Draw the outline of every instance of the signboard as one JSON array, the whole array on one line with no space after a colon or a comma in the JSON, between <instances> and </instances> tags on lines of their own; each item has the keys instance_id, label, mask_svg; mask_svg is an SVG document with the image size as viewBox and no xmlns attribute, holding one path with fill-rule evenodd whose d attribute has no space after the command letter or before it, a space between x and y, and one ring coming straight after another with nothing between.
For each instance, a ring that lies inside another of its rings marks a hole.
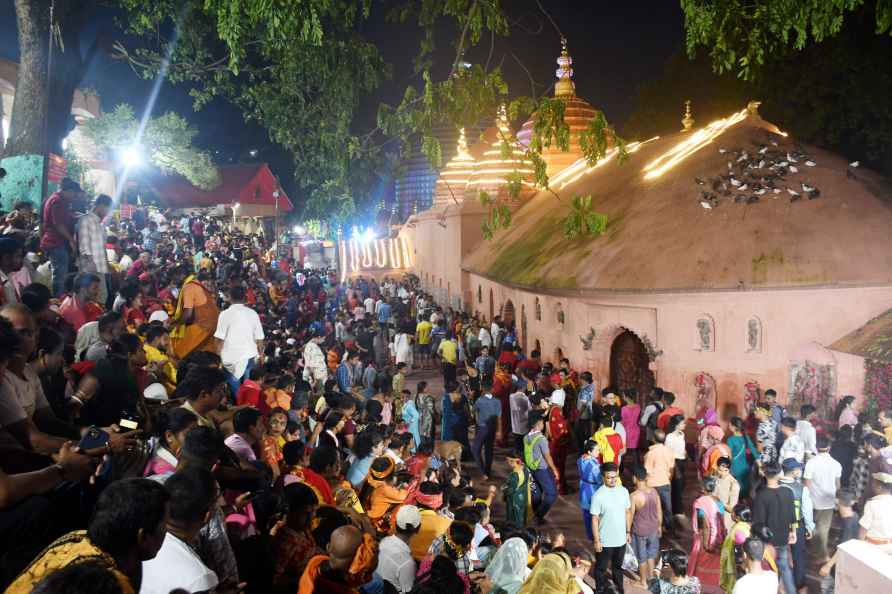
<instances>
[{"instance_id":1,"label":"signboard","mask_svg":"<svg viewBox=\"0 0 892 594\"><path fill-rule=\"evenodd\" d=\"M47 178L50 183L59 183L68 173L67 166L67 162L63 157L50 153L49 157Z\"/></svg>"}]
</instances>

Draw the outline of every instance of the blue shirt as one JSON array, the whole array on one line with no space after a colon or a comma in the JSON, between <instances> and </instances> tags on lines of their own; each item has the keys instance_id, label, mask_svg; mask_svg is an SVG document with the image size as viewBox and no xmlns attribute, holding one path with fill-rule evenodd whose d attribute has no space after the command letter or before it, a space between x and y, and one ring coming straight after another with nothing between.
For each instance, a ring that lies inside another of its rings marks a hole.
<instances>
[{"instance_id":1,"label":"blue shirt","mask_svg":"<svg viewBox=\"0 0 892 594\"><path fill-rule=\"evenodd\" d=\"M345 394L350 394L354 378L354 371L350 365L345 361L338 366L337 371L337 380L340 391Z\"/></svg>"},{"instance_id":2,"label":"blue shirt","mask_svg":"<svg viewBox=\"0 0 892 594\"><path fill-rule=\"evenodd\" d=\"M580 490L579 495L580 507L584 509L590 509L591 505L591 500L594 494L601 486L603 482L600 470L600 466L595 458L587 458L579 457L577 460L577 467L580 480Z\"/></svg>"},{"instance_id":3,"label":"blue shirt","mask_svg":"<svg viewBox=\"0 0 892 594\"><path fill-rule=\"evenodd\" d=\"M602 485L595 493L591 500L590 513L599 518L599 537L602 547L617 547L626 545L626 512L631 506L630 496L626 488L620 485L610 488Z\"/></svg>"},{"instance_id":4,"label":"blue shirt","mask_svg":"<svg viewBox=\"0 0 892 594\"><path fill-rule=\"evenodd\" d=\"M349 468L346 474L346 479L350 482L353 487L359 487L367 477L371 466L375 458L375 455L370 455L362 459L354 461Z\"/></svg>"},{"instance_id":5,"label":"blue shirt","mask_svg":"<svg viewBox=\"0 0 892 594\"><path fill-rule=\"evenodd\" d=\"M391 307L389 303L383 302L378 311L378 319L379 323L386 323L390 319L391 313Z\"/></svg>"},{"instance_id":6,"label":"blue shirt","mask_svg":"<svg viewBox=\"0 0 892 594\"><path fill-rule=\"evenodd\" d=\"M577 403L577 407L580 412L580 418L585 419L590 419L592 414L592 405L594 394L594 384L593 383L581 386L578 396Z\"/></svg>"},{"instance_id":7,"label":"blue shirt","mask_svg":"<svg viewBox=\"0 0 892 594\"><path fill-rule=\"evenodd\" d=\"M481 376L492 377L495 369L495 359L490 356L486 356L480 355L475 362L475 367Z\"/></svg>"},{"instance_id":8,"label":"blue shirt","mask_svg":"<svg viewBox=\"0 0 892 594\"><path fill-rule=\"evenodd\" d=\"M501 416L501 402L497 399L493 398L491 394L486 394L477 399L474 405L474 410L478 426L486 425Z\"/></svg>"}]
</instances>

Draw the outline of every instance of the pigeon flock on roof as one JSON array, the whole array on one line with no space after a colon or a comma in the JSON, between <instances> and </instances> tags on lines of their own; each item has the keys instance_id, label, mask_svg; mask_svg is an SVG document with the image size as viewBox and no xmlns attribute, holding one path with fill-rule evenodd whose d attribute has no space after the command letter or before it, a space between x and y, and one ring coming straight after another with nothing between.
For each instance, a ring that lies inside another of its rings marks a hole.
<instances>
[{"instance_id":1,"label":"pigeon flock on roof","mask_svg":"<svg viewBox=\"0 0 892 594\"><path fill-rule=\"evenodd\" d=\"M727 173L706 179L695 177L694 182L700 189L699 203L703 209L712 210L725 201L744 204L753 204L768 198L777 199L785 196L792 203L804 198L812 201L821 196L820 189L803 178L810 167L814 167L818 164L798 145L792 150L781 149L776 141L772 140L767 144L755 143L752 150L719 148L718 152L728 158ZM847 177L854 178L852 170L861 164L856 161L848 165Z\"/></svg>"}]
</instances>

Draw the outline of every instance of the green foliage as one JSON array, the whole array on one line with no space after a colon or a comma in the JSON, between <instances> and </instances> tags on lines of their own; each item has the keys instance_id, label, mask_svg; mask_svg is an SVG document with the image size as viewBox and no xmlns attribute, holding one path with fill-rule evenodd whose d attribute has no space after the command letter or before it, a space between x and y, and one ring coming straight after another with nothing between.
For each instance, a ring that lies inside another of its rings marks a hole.
<instances>
[{"instance_id":1,"label":"green foliage","mask_svg":"<svg viewBox=\"0 0 892 594\"><path fill-rule=\"evenodd\" d=\"M90 168L86 162L82 160L74 148L70 146L64 150L63 156L66 161L68 177L78 182L86 194L91 197L96 194L96 190L94 186L87 176L87 172Z\"/></svg>"},{"instance_id":2,"label":"green foliage","mask_svg":"<svg viewBox=\"0 0 892 594\"><path fill-rule=\"evenodd\" d=\"M175 173L181 175L194 185L206 190L212 189L220 184L219 173L208 154L195 148L192 143L197 131L173 111L147 121L143 135L139 141L148 159L164 173ZM133 145L137 138L140 125L130 105L120 104L112 111L87 121L83 127L84 133L108 158L113 159L117 152Z\"/></svg>"},{"instance_id":3,"label":"green foliage","mask_svg":"<svg viewBox=\"0 0 892 594\"><path fill-rule=\"evenodd\" d=\"M581 196L577 195L573 197L571 204L571 212L564 221L563 230L564 237L568 239L573 239L580 236L597 236L601 234L606 230L608 221L607 215L595 212L592 206L592 199L591 195Z\"/></svg>"},{"instance_id":4,"label":"green foliage","mask_svg":"<svg viewBox=\"0 0 892 594\"><path fill-rule=\"evenodd\" d=\"M735 70L741 78L752 80L759 69L772 57L789 48L801 50L810 42L818 43L839 33L846 18L854 11L871 4L875 14L875 32L880 35L892 33L892 0L875 0L867 3L863 0L763 0L757 3L746 0L724 0L720 2L701 0L680 0L685 17L686 45L689 53L692 57L700 46L708 48L713 67L719 73Z\"/></svg>"}]
</instances>

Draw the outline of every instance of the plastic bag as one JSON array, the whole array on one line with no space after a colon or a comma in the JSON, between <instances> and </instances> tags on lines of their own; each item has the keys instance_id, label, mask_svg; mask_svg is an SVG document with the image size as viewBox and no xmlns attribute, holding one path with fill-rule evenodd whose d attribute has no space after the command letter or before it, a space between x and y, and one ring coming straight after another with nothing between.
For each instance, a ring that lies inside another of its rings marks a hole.
<instances>
[{"instance_id":1,"label":"plastic bag","mask_svg":"<svg viewBox=\"0 0 892 594\"><path fill-rule=\"evenodd\" d=\"M627 543L622 564L622 569L633 574L637 574L639 567L638 559L631 545Z\"/></svg>"}]
</instances>

